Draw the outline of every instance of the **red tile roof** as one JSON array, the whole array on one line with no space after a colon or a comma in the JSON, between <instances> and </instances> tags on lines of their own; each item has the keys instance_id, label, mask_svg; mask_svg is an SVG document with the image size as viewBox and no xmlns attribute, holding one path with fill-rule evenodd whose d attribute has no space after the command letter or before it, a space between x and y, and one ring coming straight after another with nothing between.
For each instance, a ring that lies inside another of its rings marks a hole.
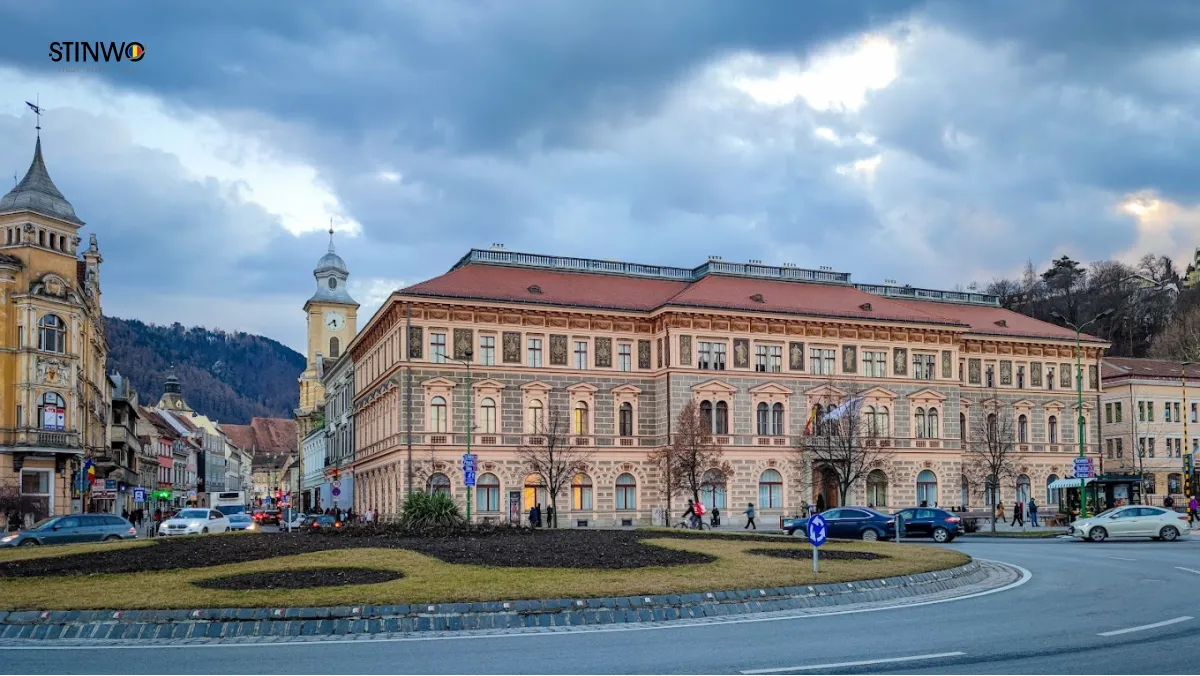
<instances>
[{"instance_id":1,"label":"red tile roof","mask_svg":"<svg viewBox=\"0 0 1200 676\"><path fill-rule=\"evenodd\" d=\"M401 290L406 295L512 302L648 312L663 307L695 307L847 318L942 324L967 328L974 333L1002 336L1059 339L1074 339L1074 331L995 306L888 298L847 285L777 280L709 274L693 282L599 273L573 272L472 262L456 268L447 273ZM1085 334L1082 339L1103 342Z\"/></svg>"},{"instance_id":2,"label":"red tile roof","mask_svg":"<svg viewBox=\"0 0 1200 676\"><path fill-rule=\"evenodd\" d=\"M173 439L179 437L179 433L167 421L162 418L158 412L151 408L147 407L141 407L141 414L147 422L154 426L160 435Z\"/></svg>"},{"instance_id":3,"label":"red tile roof","mask_svg":"<svg viewBox=\"0 0 1200 676\"><path fill-rule=\"evenodd\" d=\"M904 300L899 302L968 326L973 333L1002 336L1062 339L1074 339L1075 335L1074 331L1058 325L1046 322L1003 308L990 306L909 300ZM1081 339L1085 341L1105 342L1088 334L1082 334Z\"/></svg>"},{"instance_id":4,"label":"red tile roof","mask_svg":"<svg viewBox=\"0 0 1200 676\"><path fill-rule=\"evenodd\" d=\"M232 444L240 449L253 451L255 444L255 440L253 428L248 425L220 424L219 427L229 438Z\"/></svg>"},{"instance_id":5,"label":"red tile roof","mask_svg":"<svg viewBox=\"0 0 1200 676\"><path fill-rule=\"evenodd\" d=\"M835 317L926 322L943 324L956 323L940 316L849 286L767 280L709 275L692 284L664 304L670 306L685 306Z\"/></svg>"},{"instance_id":6,"label":"red tile roof","mask_svg":"<svg viewBox=\"0 0 1200 676\"><path fill-rule=\"evenodd\" d=\"M1112 379L1126 377L1134 377L1179 380L1183 362L1174 360L1116 357L1106 357L1103 362L1102 374L1105 379ZM1200 365L1193 364L1186 367L1186 373L1188 380L1200 379Z\"/></svg>"},{"instance_id":7,"label":"red tile roof","mask_svg":"<svg viewBox=\"0 0 1200 676\"><path fill-rule=\"evenodd\" d=\"M569 272L477 264L470 264L402 290L404 294L442 297L644 311L651 311L688 287L688 282L602 274ZM540 289L540 293L529 291L534 285Z\"/></svg>"}]
</instances>

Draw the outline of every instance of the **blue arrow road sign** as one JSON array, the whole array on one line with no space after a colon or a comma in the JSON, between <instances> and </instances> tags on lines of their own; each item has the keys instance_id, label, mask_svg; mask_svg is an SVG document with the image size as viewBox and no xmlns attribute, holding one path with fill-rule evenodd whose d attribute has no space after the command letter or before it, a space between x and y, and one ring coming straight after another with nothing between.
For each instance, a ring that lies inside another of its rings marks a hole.
<instances>
[{"instance_id":1,"label":"blue arrow road sign","mask_svg":"<svg viewBox=\"0 0 1200 676\"><path fill-rule=\"evenodd\" d=\"M476 483L476 475L474 470L465 470L464 473L464 485L467 487L474 487Z\"/></svg>"},{"instance_id":2,"label":"blue arrow road sign","mask_svg":"<svg viewBox=\"0 0 1200 676\"><path fill-rule=\"evenodd\" d=\"M807 525L807 534L810 544L814 547L820 547L827 541L827 525L825 519L819 514L810 518Z\"/></svg>"}]
</instances>

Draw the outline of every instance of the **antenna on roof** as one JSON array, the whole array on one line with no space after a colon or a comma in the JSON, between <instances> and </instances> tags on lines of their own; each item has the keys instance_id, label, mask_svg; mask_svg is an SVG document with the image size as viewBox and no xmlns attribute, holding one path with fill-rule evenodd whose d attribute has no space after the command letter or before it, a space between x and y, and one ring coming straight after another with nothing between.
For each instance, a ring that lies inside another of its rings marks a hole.
<instances>
[{"instance_id":1,"label":"antenna on roof","mask_svg":"<svg viewBox=\"0 0 1200 676\"><path fill-rule=\"evenodd\" d=\"M505 246L503 243L492 243L491 248L494 250L504 250Z\"/></svg>"},{"instance_id":2,"label":"antenna on roof","mask_svg":"<svg viewBox=\"0 0 1200 676\"><path fill-rule=\"evenodd\" d=\"M756 264L760 265L763 264L763 261L758 259L749 259L748 263L752 264Z\"/></svg>"},{"instance_id":3,"label":"antenna on roof","mask_svg":"<svg viewBox=\"0 0 1200 676\"><path fill-rule=\"evenodd\" d=\"M897 284L897 281L894 279L885 279L884 282L886 284Z\"/></svg>"},{"instance_id":4,"label":"antenna on roof","mask_svg":"<svg viewBox=\"0 0 1200 676\"><path fill-rule=\"evenodd\" d=\"M709 261L721 261L722 257L718 255L710 255L708 258Z\"/></svg>"}]
</instances>

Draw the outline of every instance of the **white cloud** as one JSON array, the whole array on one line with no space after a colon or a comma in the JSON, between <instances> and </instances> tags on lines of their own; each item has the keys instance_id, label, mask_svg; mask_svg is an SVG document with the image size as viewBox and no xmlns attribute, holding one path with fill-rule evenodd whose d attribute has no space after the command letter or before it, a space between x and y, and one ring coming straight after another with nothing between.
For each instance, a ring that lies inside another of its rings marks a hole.
<instances>
[{"instance_id":1,"label":"white cloud","mask_svg":"<svg viewBox=\"0 0 1200 676\"><path fill-rule=\"evenodd\" d=\"M835 167L835 171L840 174L848 176L858 176L869 180L874 177L877 170L882 163L882 155L878 154L873 156Z\"/></svg>"},{"instance_id":2,"label":"white cloud","mask_svg":"<svg viewBox=\"0 0 1200 676\"><path fill-rule=\"evenodd\" d=\"M200 111L185 109L154 96L114 89L98 77L83 73L69 74L33 75L0 66L0 91L37 91L47 112L42 123L46 136L53 136L56 111L71 107L90 115L105 115L115 127L124 131L130 143L173 155L196 182L214 179L229 187L229 198L254 203L279 219L280 225L294 234L326 229L332 217L338 228L358 233L361 229L320 175L320 170L299 158L289 157L283 148L271 147L252 134L239 131L226 121ZM0 114L20 116L29 112L19 97L0 101Z\"/></svg>"},{"instance_id":3,"label":"white cloud","mask_svg":"<svg viewBox=\"0 0 1200 676\"><path fill-rule=\"evenodd\" d=\"M350 279L347 290L360 305L358 312L358 322L360 330L365 325L391 293L410 284L403 279L376 277L371 277L359 280Z\"/></svg>"}]
</instances>

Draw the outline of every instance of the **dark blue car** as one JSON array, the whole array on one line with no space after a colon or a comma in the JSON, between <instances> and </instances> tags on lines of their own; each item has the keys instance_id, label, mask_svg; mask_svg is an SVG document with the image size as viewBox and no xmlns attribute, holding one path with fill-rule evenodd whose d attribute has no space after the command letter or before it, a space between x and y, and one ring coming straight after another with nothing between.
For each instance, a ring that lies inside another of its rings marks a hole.
<instances>
[{"instance_id":1,"label":"dark blue car","mask_svg":"<svg viewBox=\"0 0 1200 676\"><path fill-rule=\"evenodd\" d=\"M109 514L96 514L73 514L45 519L26 529L0 536L0 547L30 546L110 541L137 538L137 531L131 523L120 516Z\"/></svg>"},{"instance_id":2,"label":"dark blue car","mask_svg":"<svg viewBox=\"0 0 1200 676\"><path fill-rule=\"evenodd\" d=\"M894 534L894 521L892 517L869 508L857 507L842 507L827 510L821 514L827 524L827 537L833 539L859 539L869 541L884 539ZM789 536L798 532L806 536L808 518L801 519L784 520L784 529Z\"/></svg>"},{"instance_id":3,"label":"dark blue car","mask_svg":"<svg viewBox=\"0 0 1200 676\"><path fill-rule=\"evenodd\" d=\"M932 538L935 542L942 543L950 542L956 537L964 533L962 519L947 510L936 508L912 508L899 511L894 516L902 515L905 523L903 537L910 538Z\"/></svg>"}]
</instances>

